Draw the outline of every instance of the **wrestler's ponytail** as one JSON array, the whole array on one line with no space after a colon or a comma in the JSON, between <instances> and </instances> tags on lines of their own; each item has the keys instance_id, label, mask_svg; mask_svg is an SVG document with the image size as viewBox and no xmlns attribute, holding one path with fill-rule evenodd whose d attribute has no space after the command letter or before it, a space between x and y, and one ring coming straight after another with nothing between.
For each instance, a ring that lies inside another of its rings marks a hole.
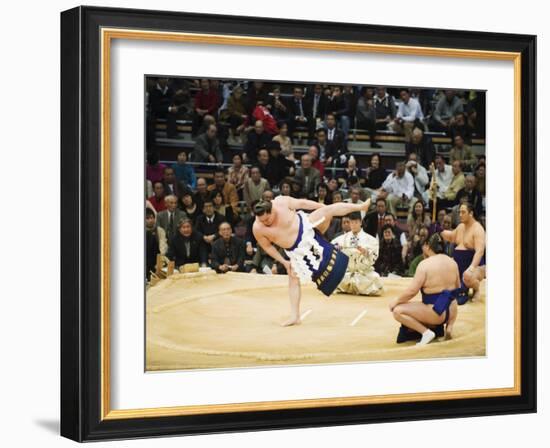
<instances>
[{"instance_id":1,"label":"wrestler's ponytail","mask_svg":"<svg viewBox=\"0 0 550 448\"><path fill-rule=\"evenodd\" d=\"M443 253L444 250L443 245L444 243L442 238L440 234L439 233L436 233L432 234L427 243L430 249L436 254Z\"/></svg>"}]
</instances>

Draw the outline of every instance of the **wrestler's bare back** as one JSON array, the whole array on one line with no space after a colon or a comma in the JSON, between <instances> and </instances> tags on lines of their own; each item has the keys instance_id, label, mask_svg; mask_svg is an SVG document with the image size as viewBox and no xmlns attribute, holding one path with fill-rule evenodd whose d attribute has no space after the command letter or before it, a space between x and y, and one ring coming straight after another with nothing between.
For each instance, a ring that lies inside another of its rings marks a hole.
<instances>
[{"instance_id":1,"label":"wrestler's bare back","mask_svg":"<svg viewBox=\"0 0 550 448\"><path fill-rule=\"evenodd\" d=\"M460 280L458 267L455 261L450 257L444 254L438 254L427 258L420 262L417 268L420 272L423 290L426 294L436 293L446 289L451 290L460 287Z\"/></svg>"},{"instance_id":2,"label":"wrestler's bare back","mask_svg":"<svg viewBox=\"0 0 550 448\"><path fill-rule=\"evenodd\" d=\"M272 243L282 248L287 249L291 247L295 242L297 238L299 229L299 219L295 210L290 208L290 202L287 196L279 196L272 200L272 220L269 225L265 225L256 218L252 228L255 235L266 237Z\"/></svg>"}]
</instances>

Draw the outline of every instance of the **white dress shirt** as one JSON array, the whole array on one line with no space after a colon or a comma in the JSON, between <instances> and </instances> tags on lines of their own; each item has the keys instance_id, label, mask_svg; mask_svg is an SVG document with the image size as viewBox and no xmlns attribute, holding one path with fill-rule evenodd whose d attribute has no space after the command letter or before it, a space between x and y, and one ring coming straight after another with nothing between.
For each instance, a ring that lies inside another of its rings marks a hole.
<instances>
[{"instance_id":1,"label":"white dress shirt","mask_svg":"<svg viewBox=\"0 0 550 448\"><path fill-rule=\"evenodd\" d=\"M386 179L382 185L382 189L389 193L401 198L404 193L407 199L412 199L414 192L414 179L412 175L407 171L405 171L404 175L400 177L392 172Z\"/></svg>"},{"instance_id":2,"label":"white dress shirt","mask_svg":"<svg viewBox=\"0 0 550 448\"><path fill-rule=\"evenodd\" d=\"M401 102L398 107L397 115L396 116L406 122L413 122L417 119L421 120L424 118L423 113L421 109L420 103L414 98L410 97L408 103Z\"/></svg>"}]
</instances>

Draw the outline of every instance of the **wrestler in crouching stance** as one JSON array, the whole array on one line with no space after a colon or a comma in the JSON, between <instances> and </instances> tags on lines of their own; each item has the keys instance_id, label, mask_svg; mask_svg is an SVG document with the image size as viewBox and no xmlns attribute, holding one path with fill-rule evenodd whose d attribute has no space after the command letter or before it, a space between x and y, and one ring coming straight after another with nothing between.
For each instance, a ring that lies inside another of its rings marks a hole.
<instances>
[{"instance_id":1,"label":"wrestler in crouching stance","mask_svg":"<svg viewBox=\"0 0 550 448\"><path fill-rule=\"evenodd\" d=\"M445 325L445 335L447 339L451 339L453 327L457 316L457 304L455 300L460 290L461 283L457 264L454 260L443 253L443 241L440 235L436 233L431 236L424 244L422 248L425 259L419 263L413 281L400 296L390 302L389 307L393 314L394 318L404 326L419 333L422 337L417 345L426 345L436 337L436 333L429 327ZM422 303L416 302L409 302L420 290L422 294Z\"/></svg>"}]
</instances>

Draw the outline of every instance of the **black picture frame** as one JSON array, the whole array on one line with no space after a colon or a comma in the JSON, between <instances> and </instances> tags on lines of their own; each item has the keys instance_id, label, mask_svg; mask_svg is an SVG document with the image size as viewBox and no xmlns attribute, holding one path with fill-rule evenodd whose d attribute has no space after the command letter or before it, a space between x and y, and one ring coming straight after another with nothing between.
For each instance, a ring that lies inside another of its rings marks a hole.
<instances>
[{"instance_id":1,"label":"black picture frame","mask_svg":"<svg viewBox=\"0 0 550 448\"><path fill-rule=\"evenodd\" d=\"M61 13L61 391L61 435L77 441L129 438L322 426L536 412L536 241L536 36L525 35L292 20L91 7L78 7ZM101 256L99 244L101 229L100 76L100 31L101 27L239 35L293 39L322 40L521 53L521 298L520 320L521 326L521 395L513 396L313 408L121 419L101 419Z\"/></svg>"}]
</instances>

